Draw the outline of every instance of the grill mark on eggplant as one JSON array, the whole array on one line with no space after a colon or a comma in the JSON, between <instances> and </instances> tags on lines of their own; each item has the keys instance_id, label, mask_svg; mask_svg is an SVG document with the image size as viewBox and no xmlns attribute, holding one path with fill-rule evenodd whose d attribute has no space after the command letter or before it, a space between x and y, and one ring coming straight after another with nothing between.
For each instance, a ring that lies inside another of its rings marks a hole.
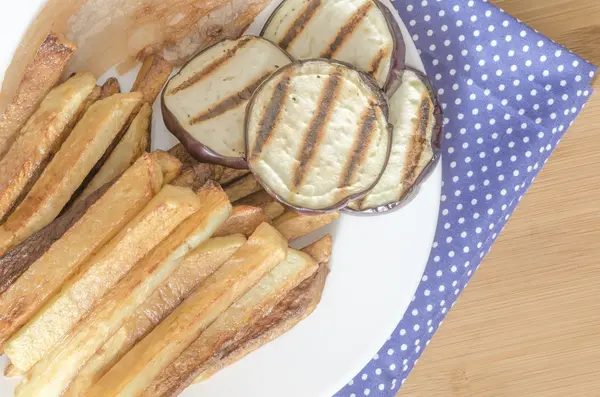
<instances>
[{"instance_id":1,"label":"grill mark on eggplant","mask_svg":"<svg viewBox=\"0 0 600 397\"><path fill-rule=\"evenodd\" d=\"M417 124L415 134L412 135L410 140L406 156L406 164L404 171L403 179L405 182L403 185L407 184L412 185L412 179L418 166L427 144L427 128L430 121L430 117L432 106L428 96L422 98L417 119Z\"/></svg>"},{"instance_id":2,"label":"grill mark on eggplant","mask_svg":"<svg viewBox=\"0 0 600 397\"><path fill-rule=\"evenodd\" d=\"M170 90L169 95L172 95L191 87L205 78L209 76L234 57L237 52L248 44L251 40L251 38L245 38L236 43L234 47L226 51L224 55L215 60L203 69L189 78L178 86Z\"/></svg>"},{"instance_id":3,"label":"grill mark on eggplant","mask_svg":"<svg viewBox=\"0 0 600 397\"><path fill-rule=\"evenodd\" d=\"M293 187L297 189L302 183L306 175L307 170L312 162L321 141L323 140L325 128L331 118L335 104L340 94L342 86L340 72L336 72L328 78L322 94L316 106L317 112L311 121L308 130L302 141L300 156L297 166L293 174Z\"/></svg>"},{"instance_id":4,"label":"grill mark on eggplant","mask_svg":"<svg viewBox=\"0 0 600 397\"><path fill-rule=\"evenodd\" d=\"M281 113L288 95L292 73L292 70L289 70L284 73L281 80L276 86L270 101L264 111L259 123L259 127L249 159L254 159L258 157L270 139L276 127L280 120Z\"/></svg>"},{"instance_id":5,"label":"grill mark on eggplant","mask_svg":"<svg viewBox=\"0 0 600 397\"><path fill-rule=\"evenodd\" d=\"M373 104L369 104L371 105L365 110L361 116L360 129L359 134L352 147L351 151L352 155L347 162L342 172L339 186L344 187L350 184L353 180L359 167L365 160L366 153L372 139L373 135L372 133L375 126L376 114L375 109Z\"/></svg>"},{"instance_id":6,"label":"grill mark on eggplant","mask_svg":"<svg viewBox=\"0 0 600 397\"><path fill-rule=\"evenodd\" d=\"M362 21L367 14L373 7L373 3L369 1L359 8L355 13L340 29L338 33L327 49L321 53L321 58L332 58L350 36L354 32L357 27Z\"/></svg>"},{"instance_id":7,"label":"grill mark on eggplant","mask_svg":"<svg viewBox=\"0 0 600 397\"><path fill-rule=\"evenodd\" d=\"M270 76L272 72L267 72L256 79L240 91L232 94L205 111L201 112L189 120L191 125L203 122L219 116L227 112L236 108L245 102L249 100L254 92L266 78Z\"/></svg>"},{"instance_id":8,"label":"grill mark on eggplant","mask_svg":"<svg viewBox=\"0 0 600 397\"><path fill-rule=\"evenodd\" d=\"M369 74L375 76L381 65L381 63L386 54L386 50L385 52L383 48L378 51L378 53L376 56L373 60L370 67Z\"/></svg>"},{"instance_id":9,"label":"grill mark on eggplant","mask_svg":"<svg viewBox=\"0 0 600 397\"><path fill-rule=\"evenodd\" d=\"M322 0L315 0L313 1L309 1L307 5L301 12L299 17L295 19L291 26L287 31L283 38L279 42L278 44L282 49L287 50L289 47L306 27L308 23L314 16L322 4Z\"/></svg>"}]
</instances>

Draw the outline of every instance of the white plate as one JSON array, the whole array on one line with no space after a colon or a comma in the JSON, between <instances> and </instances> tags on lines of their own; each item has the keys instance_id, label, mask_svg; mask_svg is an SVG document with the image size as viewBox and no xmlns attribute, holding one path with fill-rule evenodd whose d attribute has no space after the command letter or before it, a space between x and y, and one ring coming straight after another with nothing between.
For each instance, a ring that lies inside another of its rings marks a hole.
<instances>
[{"instance_id":1,"label":"white plate","mask_svg":"<svg viewBox=\"0 0 600 397\"><path fill-rule=\"evenodd\" d=\"M329 397L346 384L370 359L384 343L402 317L418 285L428 258L437 223L441 186L441 167L438 166L415 199L404 208L389 215L374 217L343 216L331 232L334 237L334 249L329 276L321 304L312 315L287 334L219 373L204 383L190 387L183 396L238 397L256 396L265 397ZM20 0L16 2L3 2L0 6L0 79L9 64L21 36L45 0ZM153 140L157 148L170 148L176 141L166 130L159 115L161 109L155 105ZM420 70L424 69L416 48L404 25L400 22L407 49L407 64ZM249 33L258 33L267 16L281 0L276 0L249 29ZM16 382L0 376L0 396L11 396ZM124 88L131 87L136 71L119 78Z\"/></svg>"}]
</instances>

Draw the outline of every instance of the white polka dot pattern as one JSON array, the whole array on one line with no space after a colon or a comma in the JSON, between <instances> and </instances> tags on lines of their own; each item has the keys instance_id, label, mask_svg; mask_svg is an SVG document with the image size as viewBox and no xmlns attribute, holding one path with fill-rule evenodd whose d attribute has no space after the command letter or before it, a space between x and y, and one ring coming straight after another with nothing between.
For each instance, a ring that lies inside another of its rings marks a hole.
<instances>
[{"instance_id":1,"label":"white polka dot pattern","mask_svg":"<svg viewBox=\"0 0 600 397\"><path fill-rule=\"evenodd\" d=\"M443 143L443 183L439 226L427 268L411 304L394 333L372 360L336 397L379 396L394 396L446 315L467 283L552 151L591 95L590 83L596 72L596 68L485 1L481 0L396 0L394 4L413 37L433 84L437 90L444 110L445 133Z\"/></svg>"}]
</instances>

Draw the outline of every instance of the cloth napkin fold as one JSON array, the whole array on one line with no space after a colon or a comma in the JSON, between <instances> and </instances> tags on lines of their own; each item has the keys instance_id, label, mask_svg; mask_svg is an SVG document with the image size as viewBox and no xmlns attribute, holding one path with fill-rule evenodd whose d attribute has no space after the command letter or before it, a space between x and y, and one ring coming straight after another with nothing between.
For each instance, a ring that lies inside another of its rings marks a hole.
<instances>
[{"instance_id":1,"label":"cloth napkin fold","mask_svg":"<svg viewBox=\"0 0 600 397\"><path fill-rule=\"evenodd\" d=\"M562 136L572 123L592 93L590 85L597 68L483 0L395 0L394 4L413 38L444 109L445 135L443 141L443 182L438 230L427 267L411 304L397 328L373 359L336 397L378 396L394 396L467 283Z\"/></svg>"}]
</instances>

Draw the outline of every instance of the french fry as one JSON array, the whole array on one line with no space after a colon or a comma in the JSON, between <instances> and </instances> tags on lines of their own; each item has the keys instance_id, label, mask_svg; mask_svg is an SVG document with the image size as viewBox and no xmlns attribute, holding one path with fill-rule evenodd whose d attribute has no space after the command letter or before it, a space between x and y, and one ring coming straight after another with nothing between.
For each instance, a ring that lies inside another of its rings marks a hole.
<instances>
[{"instance_id":1,"label":"french fry","mask_svg":"<svg viewBox=\"0 0 600 397\"><path fill-rule=\"evenodd\" d=\"M20 130L36 110L38 106L45 96L59 81L61 76L76 48L74 44L66 40L60 35L50 33L37 51L32 63L28 66L18 88L12 103L8 105L4 113L0 118L0 159L7 152Z\"/></svg>"},{"instance_id":2,"label":"french fry","mask_svg":"<svg viewBox=\"0 0 600 397\"><path fill-rule=\"evenodd\" d=\"M89 208L85 214L66 231L62 237L48 248L46 252L21 275L0 297L0 346L17 331L51 298L59 291L64 282L72 276L86 260L92 256L111 239L143 209L162 187L166 183L173 178L180 165L176 159L164 152L154 152L141 158L112 185L104 195Z\"/></svg>"},{"instance_id":3,"label":"french fry","mask_svg":"<svg viewBox=\"0 0 600 397\"><path fill-rule=\"evenodd\" d=\"M225 187L225 190L231 202L235 202L254 193L259 192L262 188L256 179L251 175L247 175L241 179L230 184Z\"/></svg>"},{"instance_id":4,"label":"french fry","mask_svg":"<svg viewBox=\"0 0 600 397\"><path fill-rule=\"evenodd\" d=\"M315 231L339 219L340 214L337 212L327 214L307 215L300 214L293 211L289 211L274 220L274 225L289 241L293 241L299 238Z\"/></svg>"},{"instance_id":5,"label":"french fry","mask_svg":"<svg viewBox=\"0 0 600 397\"><path fill-rule=\"evenodd\" d=\"M207 379L222 369L234 363L290 330L314 311L320 301L328 272L328 263L330 259L332 248L331 236L326 236L301 251L312 256L319 264L319 269L315 275L306 280L291 292L267 315L247 328L238 333L233 339L234 342L225 346L203 365L199 372L202 371L194 383L198 383Z\"/></svg>"},{"instance_id":6,"label":"french fry","mask_svg":"<svg viewBox=\"0 0 600 397\"><path fill-rule=\"evenodd\" d=\"M169 77L173 70L172 65L161 56L157 54L151 54L146 57L135 81L133 86L132 91L137 91L142 93L144 97L144 101L152 105L162 90Z\"/></svg>"},{"instance_id":7,"label":"french fry","mask_svg":"<svg viewBox=\"0 0 600 397\"><path fill-rule=\"evenodd\" d=\"M92 105L101 99L101 95L102 89L100 86L95 86L90 95L89 95L84 103L83 107L83 111L82 111L77 119L77 123L82 118Z\"/></svg>"},{"instance_id":8,"label":"french fry","mask_svg":"<svg viewBox=\"0 0 600 397\"><path fill-rule=\"evenodd\" d=\"M105 184L113 180L123 173L128 168L148 149L150 125L152 114L152 109L149 104L144 104L132 122L125 134L97 173L77 198L76 202L84 199Z\"/></svg>"},{"instance_id":9,"label":"french fry","mask_svg":"<svg viewBox=\"0 0 600 397\"><path fill-rule=\"evenodd\" d=\"M126 320L124 324L83 367L69 386L63 397L75 397L83 395L95 383L139 341L151 331L161 321L167 316L201 283L232 256L236 250L244 244L247 239L242 235L232 235L225 237L211 238L186 256L179 267L138 309Z\"/></svg>"},{"instance_id":10,"label":"french fry","mask_svg":"<svg viewBox=\"0 0 600 397\"><path fill-rule=\"evenodd\" d=\"M0 295L11 285L37 260L45 253L54 242L61 238L68 229L79 220L92 205L109 189L112 184L110 183L105 185L84 200L68 209L67 211L50 224L38 232L29 237L0 258Z\"/></svg>"},{"instance_id":11,"label":"french fry","mask_svg":"<svg viewBox=\"0 0 600 397\"><path fill-rule=\"evenodd\" d=\"M209 180L213 180L225 187L249 174L249 170L240 170L212 164L202 163L194 159L180 143L168 151L182 162L184 168L179 178L173 184L184 183L197 186L202 184Z\"/></svg>"},{"instance_id":12,"label":"french fry","mask_svg":"<svg viewBox=\"0 0 600 397\"><path fill-rule=\"evenodd\" d=\"M96 78L91 74L83 73L74 76L59 86L53 89L45 98L38 109L25 125L9 150L0 161L0 223L29 191L53 156L59 149L69 134L83 110L87 100L94 90Z\"/></svg>"},{"instance_id":13,"label":"french fry","mask_svg":"<svg viewBox=\"0 0 600 397\"><path fill-rule=\"evenodd\" d=\"M95 103L84 116L73 130L23 201L0 227L0 254L3 254L16 245L54 220L110 146L132 114L141 107L141 93L115 95L107 99Z\"/></svg>"},{"instance_id":14,"label":"french fry","mask_svg":"<svg viewBox=\"0 0 600 397\"><path fill-rule=\"evenodd\" d=\"M77 326L72 333L53 348L51 352L35 364L27 376L14 392L16 397L31 396L55 397L62 394L80 369L123 324L126 319L176 270L186 254L210 237L219 226L231 214L231 205L223 191L215 184L208 183L198 194L203 207L187 219L168 237L127 274L105 297Z\"/></svg>"},{"instance_id":15,"label":"french fry","mask_svg":"<svg viewBox=\"0 0 600 397\"><path fill-rule=\"evenodd\" d=\"M263 209L257 207L243 206L234 206L232 214L229 219L225 222L215 234L216 237L229 235L239 233L249 237L260 224L271 221L270 220Z\"/></svg>"},{"instance_id":16,"label":"french fry","mask_svg":"<svg viewBox=\"0 0 600 397\"><path fill-rule=\"evenodd\" d=\"M271 226L264 222L241 248L203 283L168 317L134 347L89 390L87 396L126 395L138 395L186 348L222 313L236 300L244 294L266 274L285 259L287 252L287 241Z\"/></svg>"},{"instance_id":17,"label":"french fry","mask_svg":"<svg viewBox=\"0 0 600 397\"><path fill-rule=\"evenodd\" d=\"M267 274L252 288L223 313L178 357L149 385L141 395L145 397L171 396L180 394L202 371L202 365L217 351L232 340L236 334L254 322L268 314L280 300L316 271L318 266L314 259L308 255L292 249L288 249L287 258Z\"/></svg>"},{"instance_id":18,"label":"french fry","mask_svg":"<svg viewBox=\"0 0 600 397\"><path fill-rule=\"evenodd\" d=\"M121 93L121 88L119 82L116 78L112 77L112 78L107 79L103 85L102 84L101 90L100 99L104 99L109 97L113 95Z\"/></svg>"},{"instance_id":19,"label":"french fry","mask_svg":"<svg viewBox=\"0 0 600 397\"><path fill-rule=\"evenodd\" d=\"M285 210L285 206L279 202L265 191L263 190L256 193L250 195L235 202L234 205L245 205L263 208L270 220L273 220L284 214Z\"/></svg>"},{"instance_id":20,"label":"french fry","mask_svg":"<svg viewBox=\"0 0 600 397\"><path fill-rule=\"evenodd\" d=\"M95 306L106 293L140 260L164 239L184 220L199 209L201 205L197 195L191 189L166 185L129 224L84 265L81 271L64 285L59 293L51 300L18 332L4 345L4 352L21 372L26 372L61 340L84 315Z\"/></svg>"}]
</instances>

